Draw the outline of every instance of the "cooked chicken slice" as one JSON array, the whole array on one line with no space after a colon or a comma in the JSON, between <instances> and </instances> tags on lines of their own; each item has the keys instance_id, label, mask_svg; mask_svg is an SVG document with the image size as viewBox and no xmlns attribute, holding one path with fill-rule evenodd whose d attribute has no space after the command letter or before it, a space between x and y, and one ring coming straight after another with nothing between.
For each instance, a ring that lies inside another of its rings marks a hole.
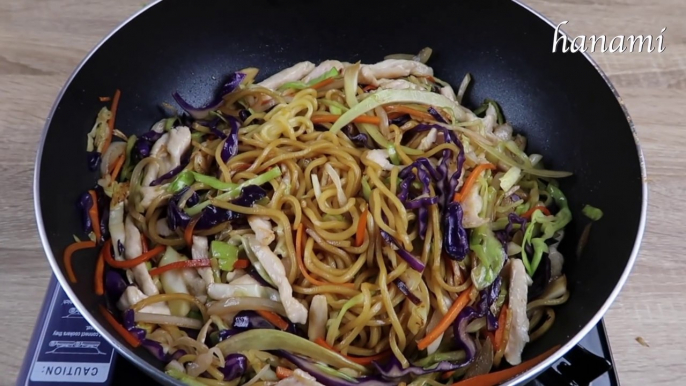
<instances>
[{"instance_id":1,"label":"cooked chicken slice","mask_svg":"<svg viewBox=\"0 0 686 386\"><path fill-rule=\"evenodd\" d=\"M132 220L131 216L127 216L125 222L125 258L128 260L134 259L138 257L142 254L142 244L140 232ZM141 263L131 269L136 283L146 296L150 296L158 294L159 292L152 278L149 273L145 263Z\"/></svg>"},{"instance_id":2,"label":"cooked chicken slice","mask_svg":"<svg viewBox=\"0 0 686 386\"><path fill-rule=\"evenodd\" d=\"M119 246L125 246L125 238L126 240L124 221L124 201L121 201L110 208L110 212L108 224L111 237L112 247L114 251L114 258L123 262L124 258L123 253Z\"/></svg>"},{"instance_id":3,"label":"cooked chicken slice","mask_svg":"<svg viewBox=\"0 0 686 386\"><path fill-rule=\"evenodd\" d=\"M117 308L123 311L131 308L132 306L148 297L135 286L128 286L117 303ZM152 304L141 309L140 312L157 314L170 315L170 310L165 302Z\"/></svg>"},{"instance_id":4,"label":"cooked chicken slice","mask_svg":"<svg viewBox=\"0 0 686 386\"><path fill-rule=\"evenodd\" d=\"M402 79L378 79L378 85L379 89L406 89L417 90L428 91L427 87L422 86L418 84Z\"/></svg>"},{"instance_id":5,"label":"cooked chicken slice","mask_svg":"<svg viewBox=\"0 0 686 386\"><path fill-rule=\"evenodd\" d=\"M411 75L420 76L433 76L433 69L423 63L411 60L395 59L388 59L374 64L361 66L359 76L359 83L365 84L369 84L377 86L380 85L378 79L386 78L387 79L395 79Z\"/></svg>"},{"instance_id":6,"label":"cooked chicken slice","mask_svg":"<svg viewBox=\"0 0 686 386\"><path fill-rule=\"evenodd\" d=\"M321 76L325 74L333 68L336 68L339 72L343 69L343 65L340 61L334 60L327 60L322 62L301 80L306 83Z\"/></svg>"},{"instance_id":7,"label":"cooked chicken slice","mask_svg":"<svg viewBox=\"0 0 686 386\"><path fill-rule=\"evenodd\" d=\"M258 241L254 235L246 235L244 237L271 279L278 289L281 301L286 311L287 316L292 322L304 324L307 322L308 310L292 296L292 288L286 276L285 269L281 261L271 250L268 246L263 245Z\"/></svg>"},{"instance_id":8,"label":"cooked chicken slice","mask_svg":"<svg viewBox=\"0 0 686 386\"><path fill-rule=\"evenodd\" d=\"M193 260L204 259L209 259L209 252L208 241L207 237L201 236L193 236L193 244L191 250L191 255ZM197 271L204 281L206 286L208 286L214 282L214 278L213 273L211 268L207 267L197 268Z\"/></svg>"},{"instance_id":9,"label":"cooked chicken slice","mask_svg":"<svg viewBox=\"0 0 686 386\"><path fill-rule=\"evenodd\" d=\"M269 217L253 215L248 217L248 222L251 228L254 232L257 239L262 245L268 245L272 243L275 239L275 235Z\"/></svg>"},{"instance_id":10,"label":"cooked chicken slice","mask_svg":"<svg viewBox=\"0 0 686 386\"><path fill-rule=\"evenodd\" d=\"M181 157L189 148L191 144L191 136L190 129L185 126L180 126L170 130L169 132L164 134L153 146L151 150L150 155L158 160L157 164L152 164L147 167L142 183L143 187L148 186L154 180L160 176L168 172L181 164Z\"/></svg>"},{"instance_id":11,"label":"cooked chicken slice","mask_svg":"<svg viewBox=\"0 0 686 386\"><path fill-rule=\"evenodd\" d=\"M510 284L509 289L508 309L511 314L511 325L504 354L505 359L511 364L514 365L521 363L521 354L525 345L529 340L528 330L529 328L529 320L527 316L527 292L530 279L527 274L524 265L520 259L510 259L507 266L505 267L506 273L509 277Z\"/></svg>"},{"instance_id":12,"label":"cooked chicken slice","mask_svg":"<svg viewBox=\"0 0 686 386\"><path fill-rule=\"evenodd\" d=\"M277 73L262 81L258 85L272 90L276 90L281 86L289 82L298 81L313 70L315 68L314 64L308 61L304 61L296 64Z\"/></svg>"}]
</instances>

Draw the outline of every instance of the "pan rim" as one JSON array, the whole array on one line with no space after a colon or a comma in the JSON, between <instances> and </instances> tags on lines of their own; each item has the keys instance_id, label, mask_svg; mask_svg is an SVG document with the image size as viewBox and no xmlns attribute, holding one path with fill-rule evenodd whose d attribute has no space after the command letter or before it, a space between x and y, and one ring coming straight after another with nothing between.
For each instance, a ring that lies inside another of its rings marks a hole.
<instances>
[{"instance_id":1,"label":"pan rim","mask_svg":"<svg viewBox=\"0 0 686 386\"><path fill-rule=\"evenodd\" d=\"M53 117L67 89L82 68L101 47L108 40L131 21L163 1L155 0L125 20L93 47L77 66L62 87L50 110L41 134L34 166L33 187L34 212L40 240L53 273L68 296L90 324L127 360L131 361L140 369L157 381L183 386L183 383L165 375L163 371L147 362L138 360L140 358L129 347L123 345L98 322L72 290L69 282L61 270L49 244L43 219L40 198L40 168L47 135ZM628 279L639 253L646 226L648 195L646 167L643 153L634 123L621 97L605 73L587 52L582 52L583 56L596 70L615 97L625 116L635 142L641 176L641 205L639 225L632 250L625 268L613 290L600 308L586 325L548 358L532 368L503 384L503 386L513 386L522 384L549 367L572 348L597 325L609 309ZM520 0L511 1L534 15L552 27L557 27L551 20ZM565 38L571 42L568 35L564 34Z\"/></svg>"}]
</instances>

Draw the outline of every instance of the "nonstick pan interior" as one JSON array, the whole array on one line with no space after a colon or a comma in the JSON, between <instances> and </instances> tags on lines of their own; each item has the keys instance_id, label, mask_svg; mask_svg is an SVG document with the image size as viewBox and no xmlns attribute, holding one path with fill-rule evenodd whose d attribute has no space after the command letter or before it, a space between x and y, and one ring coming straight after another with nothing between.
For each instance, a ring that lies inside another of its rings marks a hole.
<instances>
[{"instance_id":1,"label":"nonstick pan interior","mask_svg":"<svg viewBox=\"0 0 686 386\"><path fill-rule=\"evenodd\" d=\"M132 19L99 46L77 71L55 105L38 158L36 176L36 209L43 245L61 283L88 320L124 354L162 381L161 365L143 349L131 350L97 313L97 306L103 300L92 293L95 253L84 252L75 257L75 269L79 282L73 285L65 279L62 252L82 226L74 206L79 193L94 185L98 177L86 169L85 139L102 104L97 98L120 89L122 93L116 127L127 134L142 133L163 116L160 104L172 101L171 94L177 90L195 104L207 102L226 74L250 66L259 67L263 77L302 60L319 61L327 59L373 63L392 53L414 53L427 45L434 49L430 63L437 76L457 87L468 71L475 79L464 104L474 109L487 97L499 102L508 121L529 139L528 152L542 154L546 168L574 171L574 176L560 182L567 195L575 218L561 246L571 290L570 301L556 309L557 319L552 329L538 341L526 346L524 360L539 354L556 345L570 346L599 319L625 279L635 255L642 230L646 198L641 158L631 125L614 92L592 62L581 54L552 54L553 27L521 5L508 1L428 1L420 4L387 0L340 2L254 0L249 2L175 0L159 2ZM584 204L591 204L604 210L604 218L594 225L588 245L580 259L575 256L576 243L586 222L580 211Z\"/></svg>"}]
</instances>

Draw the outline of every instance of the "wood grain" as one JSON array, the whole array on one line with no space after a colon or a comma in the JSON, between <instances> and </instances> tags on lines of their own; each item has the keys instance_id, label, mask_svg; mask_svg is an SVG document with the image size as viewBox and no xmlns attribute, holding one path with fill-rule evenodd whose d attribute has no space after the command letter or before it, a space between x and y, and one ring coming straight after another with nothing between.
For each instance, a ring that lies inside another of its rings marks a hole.
<instances>
[{"instance_id":1,"label":"wood grain","mask_svg":"<svg viewBox=\"0 0 686 386\"><path fill-rule=\"evenodd\" d=\"M591 54L617 88L634 120L646 159L649 189L648 223L640 256L628 282L606 317L607 324L622 386L658 386L682 384L686 369L682 347L686 347L683 320L686 316L686 298L680 292L686 289L682 276L686 272L684 215L686 208L683 177L686 173L686 72L686 3L680 0L666 0L649 3L638 0L530 0L528 4L555 22L570 20L564 29L572 36L598 34L608 35L655 34L666 26L664 53ZM33 164L41 130L54 99L72 71L92 47L120 23L145 5L141 0L106 1L102 0L0 0L0 173L4 182L0 187L0 252L4 258L0 278L4 292L0 302L0 323L5 333L0 345L0 385L14 384L50 275L50 269L43 255L33 218L32 187ZM635 339L642 336L651 347L640 346Z\"/></svg>"}]
</instances>

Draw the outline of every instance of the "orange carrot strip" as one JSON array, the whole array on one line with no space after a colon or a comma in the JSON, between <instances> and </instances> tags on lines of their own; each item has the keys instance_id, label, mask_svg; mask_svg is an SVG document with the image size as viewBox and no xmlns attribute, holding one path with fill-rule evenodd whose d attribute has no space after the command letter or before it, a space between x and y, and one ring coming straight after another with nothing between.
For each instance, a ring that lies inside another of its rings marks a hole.
<instances>
[{"instance_id":1,"label":"orange carrot strip","mask_svg":"<svg viewBox=\"0 0 686 386\"><path fill-rule=\"evenodd\" d=\"M296 231L296 259L300 270L304 277L311 283L318 286L328 285L333 284L318 280L311 276L307 270L304 264L303 256L304 238L304 224L300 223ZM354 288L354 283L343 283L341 284L335 284L342 286L350 288Z\"/></svg>"},{"instance_id":2,"label":"orange carrot strip","mask_svg":"<svg viewBox=\"0 0 686 386\"><path fill-rule=\"evenodd\" d=\"M125 159L125 155L123 154L119 156L115 162L111 175L111 177L112 181L116 181L116 179L120 171Z\"/></svg>"},{"instance_id":3,"label":"orange carrot strip","mask_svg":"<svg viewBox=\"0 0 686 386\"><path fill-rule=\"evenodd\" d=\"M542 362L560 348L559 345L528 361L524 362L519 365L503 370L473 377L466 380L460 381L452 384L452 386L496 386L511 379L524 372L532 368Z\"/></svg>"},{"instance_id":4,"label":"orange carrot strip","mask_svg":"<svg viewBox=\"0 0 686 386\"><path fill-rule=\"evenodd\" d=\"M334 78L327 78L329 79L325 79L311 86L310 88L317 89L322 88L334 82Z\"/></svg>"},{"instance_id":5,"label":"orange carrot strip","mask_svg":"<svg viewBox=\"0 0 686 386\"><path fill-rule=\"evenodd\" d=\"M386 358L391 355L391 350L388 350L372 356L362 357L356 357L345 355L342 356L353 362L362 365L369 365L374 361L378 361ZM326 348L332 351L339 353L340 352L327 343L324 339L320 337L314 340L314 342L322 347Z\"/></svg>"},{"instance_id":6,"label":"orange carrot strip","mask_svg":"<svg viewBox=\"0 0 686 386\"><path fill-rule=\"evenodd\" d=\"M233 268L236 269L247 269L250 265L250 261L246 259L239 259L234 263Z\"/></svg>"},{"instance_id":7,"label":"orange carrot strip","mask_svg":"<svg viewBox=\"0 0 686 386\"><path fill-rule=\"evenodd\" d=\"M487 170L495 170L496 166L494 164L489 163L485 164L481 164L475 167L474 169L465 182L465 183L459 193L456 193L453 200L457 202L461 202L466 194L471 188L482 171Z\"/></svg>"},{"instance_id":8,"label":"orange carrot strip","mask_svg":"<svg viewBox=\"0 0 686 386\"><path fill-rule=\"evenodd\" d=\"M319 345L332 351L338 352L334 347L328 344L325 339L324 339L320 337L314 340L314 344L315 343Z\"/></svg>"},{"instance_id":9,"label":"orange carrot strip","mask_svg":"<svg viewBox=\"0 0 686 386\"><path fill-rule=\"evenodd\" d=\"M99 310L103 316L108 322L131 346L136 347L140 346L140 341L130 332L125 329L103 305L99 305Z\"/></svg>"},{"instance_id":10,"label":"orange carrot strip","mask_svg":"<svg viewBox=\"0 0 686 386\"><path fill-rule=\"evenodd\" d=\"M99 97L99 101L102 102L107 102L111 101L111 97Z\"/></svg>"},{"instance_id":11,"label":"orange carrot strip","mask_svg":"<svg viewBox=\"0 0 686 386\"><path fill-rule=\"evenodd\" d=\"M340 115L321 114L311 116L311 121L314 123L333 123L337 121L340 117ZM369 116L363 115L357 117L352 121L355 123L366 123L378 125L380 124L380 118L373 116Z\"/></svg>"},{"instance_id":12,"label":"orange carrot strip","mask_svg":"<svg viewBox=\"0 0 686 386\"><path fill-rule=\"evenodd\" d=\"M184 239L188 247L192 247L193 241L192 236L193 238L193 234L194 228L200 218L200 216L199 216L189 222L184 232Z\"/></svg>"},{"instance_id":13,"label":"orange carrot strip","mask_svg":"<svg viewBox=\"0 0 686 386\"><path fill-rule=\"evenodd\" d=\"M209 267L212 265L210 259L195 259L191 260L179 261L155 268L149 271L150 276L155 276L171 270L188 268Z\"/></svg>"},{"instance_id":14,"label":"orange carrot strip","mask_svg":"<svg viewBox=\"0 0 686 386\"><path fill-rule=\"evenodd\" d=\"M115 120L117 112L119 101L121 94L120 90L118 88L115 92L111 107L111 116L108 122L109 132L106 138L101 151L101 154L105 154L111 142L113 136L115 124Z\"/></svg>"},{"instance_id":15,"label":"orange carrot strip","mask_svg":"<svg viewBox=\"0 0 686 386\"><path fill-rule=\"evenodd\" d=\"M357 247L361 246L364 242L364 236L365 238L367 219L368 214L368 210L366 207L365 209L362 213L359 219L356 234L356 239L355 244Z\"/></svg>"},{"instance_id":16,"label":"orange carrot strip","mask_svg":"<svg viewBox=\"0 0 686 386\"><path fill-rule=\"evenodd\" d=\"M505 332L507 322L507 318L508 308L506 304L503 304L500 313L499 317L498 322L499 323L498 328L495 333L493 344L494 348L494 353L500 350L501 346L504 342Z\"/></svg>"},{"instance_id":17,"label":"orange carrot strip","mask_svg":"<svg viewBox=\"0 0 686 386\"><path fill-rule=\"evenodd\" d=\"M113 258L109 248L106 248L105 253L103 254L105 262L109 265L115 268L123 269L127 269L132 268L151 259L166 250L166 246L162 245L159 245L147 252L146 252L135 258L130 260L118 261Z\"/></svg>"},{"instance_id":18,"label":"orange carrot strip","mask_svg":"<svg viewBox=\"0 0 686 386\"><path fill-rule=\"evenodd\" d=\"M96 242L99 242L101 237L100 225L98 209L97 202L97 193L93 189L88 191L92 199L93 203L92 207L88 210L89 217L91 221L94 234L96 238Z\"/></svg>"},{"instance_id":19,"label":"orange carrot strip","mask_svg":"<svg viewBox=\"0 0 686 386\"><path fill-rule=\"evenodd\" d=\"M289 377L293 374L293 370L280 366L277 366L276 371L276 376L281 380L285 379Z\"/></svg>"},{"instance_id":20,"label":"orange carrot strip","mask_svg":"<svg viewBox=\"0 0 686 386\"><path fill-rule=\"evenodd\" d=\"M536 210L541 210L546 216L550 216L552 214L551 213L546 207L542 205L538 205L530 209L521 216L527 219L531 219L531 217Z\"/></svg>"},{"instance_id":21,"label":"orange carrot strip","mask_svg":"<svg viewBox=\"0 0 686 386\"><path fill-rule=\"evenodd\" d=\"M385 112L397 112L411 115L411 116L425 120L435 121L435 119L432 115L427 112L421 111L407 106L401 105L393 105L389 106L384 106Z\"/></svg>"},{"instance_id":22,"label":"orange carrot strip","mask_svg":"<svg viewBox=\"0 0 686 386\"><path fill-rule=\"evenodd\" d=\"M427 333L426 336L417 342L417 346L420 350L424 350L426 348L433 342L444 332L445 332L457 317L461 310L469 303L472 286L461 293L451 306L447 313L443 317L433 330Z\"/></svg>"},{"instance_id":23,"label":"orange carrot strip","mask_svg":"<svg viewBox=\"0 0 686 386\"><path fill-rule=\"evenodd\" d=\"M64 252L63 259L68 278L73 283L77 283L76 275L73 270L72 261L72 256L74 252L84 249L92 248L96 246L95 242L91 241L83 241L81 242L76 242L71 244L66 248Z\"/></svg>"},{"instance_id":24,"label":"orange carrot strip","mask_svg":"<svg viewBox=\"0 0 686 386\"><path fill-rule=\"evenodd\" d=\"M282 330L287 330L289 326L288 322L285 321L282 317L275 313L270 311L266 311L258 310L257 313L269 322L276 326L278 328Z\"/></svg>"},{"instance_id":25,"label":"orange carrot strip","mask_svg":"<svg viewBox=\"0 0 686 386\"><path fill-rule=\"evenodd\" d=\"M104 270L105 266L104 259L104 254L106 249L109 250L111 243L111 239L108 239L104 244L100 251L96 265L94 280L94 291L96 295L104 295Z\"/></svg>"}]
</instances>

